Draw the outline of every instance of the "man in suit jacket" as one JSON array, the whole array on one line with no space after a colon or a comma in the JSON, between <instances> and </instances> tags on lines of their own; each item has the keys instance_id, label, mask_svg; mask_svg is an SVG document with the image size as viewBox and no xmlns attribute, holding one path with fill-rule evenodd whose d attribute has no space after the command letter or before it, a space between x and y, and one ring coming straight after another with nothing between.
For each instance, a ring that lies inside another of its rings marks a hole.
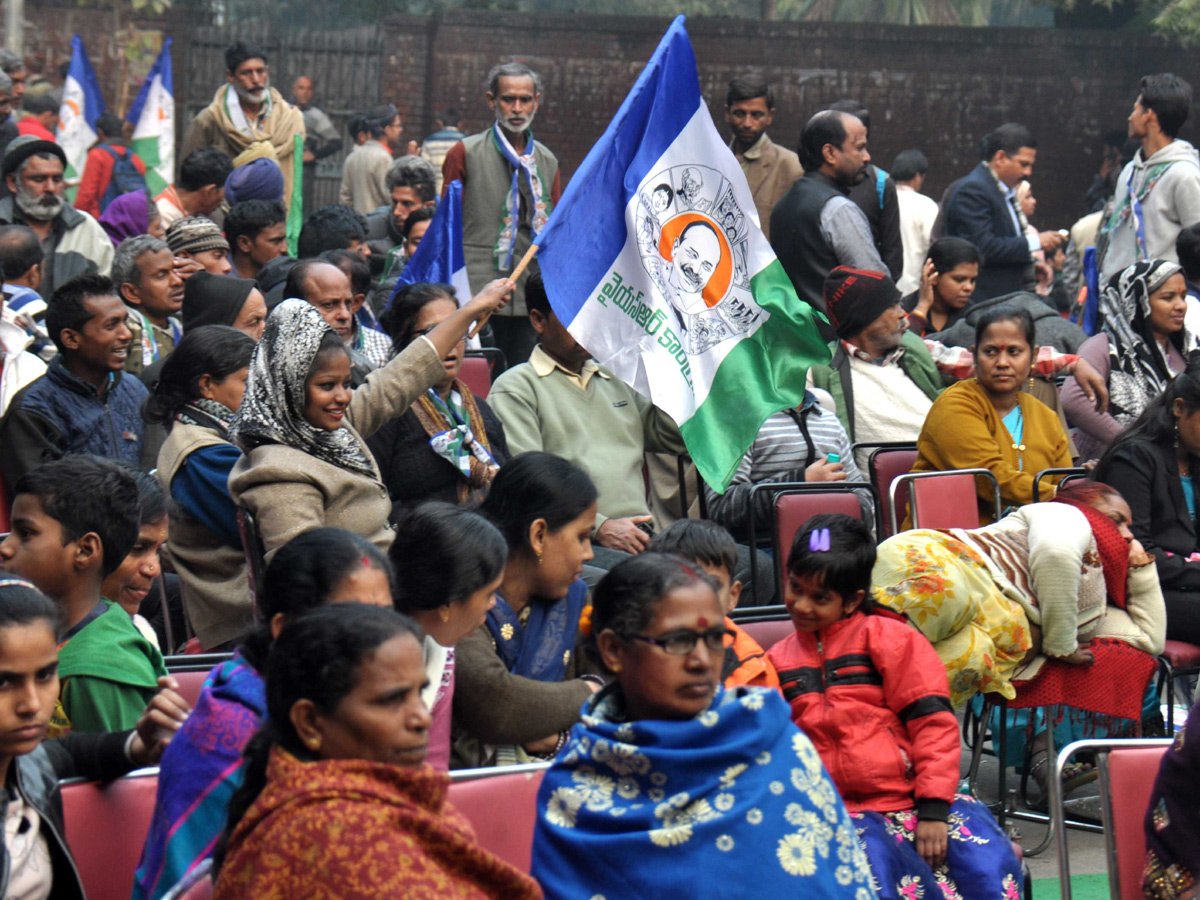
<instances>
[{"instance_id":1,"label":"man in suit jacket","mask_svg":"<svg viewBox=\"0 0 1200 900\"><path fill-rule=\"evenodd\" d=\"M992 131L982 142L980 164L964 178L945 208L945 235L967 239L980 250L984 258L974 297L978 301L1025 289L1033 282L1032 253L1040 249L1051 252L1065 240L1056 232L1027 234L1027 222L1016 199L1016 187L1030 177L1036 158L1036 141L1024 126L1009 122Z\"/></svg>"},{"instance_id":2,"label":"man in suit jacket","mask_svg":"<svg viewBox=\"0 0 1200 900\"><path fill-rule=\"evenodd\" d=\"M797 154L772 142L766 133L773 121L774 109L773 89L760 75L749 74L737 77L730 81L726 99L726 120L733 134L730 146L738 159L746 176L758 214L761 229L769 241L771 210L803 173Z\"/></svg>"}]
</instances>

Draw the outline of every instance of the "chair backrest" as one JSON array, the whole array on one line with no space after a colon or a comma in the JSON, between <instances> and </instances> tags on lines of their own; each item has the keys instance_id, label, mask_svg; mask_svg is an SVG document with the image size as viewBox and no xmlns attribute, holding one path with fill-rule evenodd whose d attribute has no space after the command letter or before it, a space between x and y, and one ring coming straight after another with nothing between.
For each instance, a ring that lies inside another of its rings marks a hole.
<instances>
[{"instance_id":1,"label":"chair backrest","mask_svg":"<svg viewBox=\"0 0 1200 900\"><path fill-rule=\"evenodd\" d=\"M1121 900L1139 900L1142 896L1142 877L1146 848L1144 828L1144 817L1150 803L1154 784L1166 747L1158 747L1113 749L1108 755L1108 786L1113 812L1111 824L1110 847L1115 851L1116 873L1110 871L1109 878L1118 878Z\"/></svg>"},{"instance_id":2,"label":"chair backrest","mask_svg":"<svg viewBox=\"0 0 1200 900\"><path fill-rule=\"evenodd\" d=\"M739 626L756 641L763 650L767 651L776 643L791 634L795 633L795 627L790 618L743 622L738 622Z\"/></svg>"},{"instance_id":3,"label":"chair backrest","mask_svg":"<svg viewBox=\"0 0 1200 900\"><path fill-rule=\"evenodd\" d=\"M489 362L485 357L468 355L463 358L458 376L471 390L476 397L486 398L490 390L492 378Z\"/></svg>"},{"instance_id":4,"label":"chair backrest","mask_svg":"<svg viewBox=\"0 0 1200 900\"><path fill-rule=\"evenodd\" d=\"M190 670L173 672L169 673L179 684L178 692L182 698L186 700L193 708L198 700L201 689L208 675L208 671L198 671Z\"/></svg>"},{"instance_id":5,"label":"chair backrest","mask_svg":"<svg viewBox=\"0 0 1200 900\"><path fill-rule=\"evenodd\" d=\"M898 502L899 490L907 484L910 493L911 527L928 529L975 528L979 525L978 497L976 489L976 478L983 477L990 481L994 495L995 516L999 518L1001 512L999 486L995 477L988 469L964 469L941 472L921 472L902 475L893 480L892 489L896 495L890 517L898 524L903 507Z\"/></svg>"},{"instance_id":6,"label":"chair backrest","mask_svg":"<svg viewBox=\"0 0 1200 900\"><path fill-rule=\"evenodd\" d=\"M248 570L247 572L250 592L254 606L256 619L258 615L258 588L264 583L265 569L265 549L254 518L250 511L240 506L237 511L238 528L243 541Z\"/></svg>"},{"instance_id":7,"label":"chair backrest","mask_svg":"<svg viewBox=\"0 0 1200 900\"><path fill-rule=\"evenodd\" d=\"M1032 496L1034 502L1039 502L1041 498L1041 486L1044 479L1060 476L1056 487L1064 487L1070 482L1076 480L1087 480L1090 474L1088 469L1081 467L1072 467L1070 468L1049 468L1039 471L1035 476Z\"/></svg>"},{"instance_id":8,"label":"chair backrest","mask_svg":"<svg viewBox=\"0 0 1200 900\"><path fill-rule=\"evenodd\" d=\"M139 862L155 806L158 772L154 769L128 776L106 784L78 781L63 783L61 791L66 835L89 900L128 900L132 892L135 870Z\"/></svg>"},{"instance_id":9,"label":"chair backrest","mask_svg":"<svg viewBox=\"0 0 1200 900\"><path fill-rule=\"evenodd\" d=\"M463 779L457 772L449 790L448 801L471 822L480 846L527 874L530 870L533 832L537 817L537 795L546 767L512 772L494 770L501 773Z\"/></svg>"},{"instance_id":10,"label":"chair backrest","mask_svg":"<svg viewBox=\"0 0 1200 900\"><path fill-rule=\"evenodd\" d=\"M784 567L795 536L813 516L823 513L841 513L857 519L863 519L862 509L858 495L843 491L810 491L801 493L785 492L778 495L775 501L775 532L774 551L780 566Z\"/></svg>"},{"instance_id":11,"label":"chair backrest","mask_svg":"<svg viewBox=\"0 0 1200 900\"><path fill-rule=\"evenodd\" d=\"M868 479L876 488L880 512L881 537L890 536L891 504L890 488L894 479L911 471L918 457L916 445L897 447L880 447L872 451L868 459ZM900 509L907 509L909 500L907 484L897 491L896 502Z\"/></svg>"}]
</instances>

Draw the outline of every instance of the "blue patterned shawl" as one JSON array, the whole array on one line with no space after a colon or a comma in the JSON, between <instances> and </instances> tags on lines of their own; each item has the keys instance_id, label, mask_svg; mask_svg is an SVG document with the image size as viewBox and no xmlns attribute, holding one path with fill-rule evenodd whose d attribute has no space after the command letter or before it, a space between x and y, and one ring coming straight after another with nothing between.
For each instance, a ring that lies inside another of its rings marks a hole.
<instances>
[{"instance_id":1,"label":"blue patterned shawl","mask_svg":"<svg viewBox=\"0 0 1200 900\"><path fill-rule=\"evenodd\" d=\"M543 682L558 682L564 679L576 641L580 616L587 600L588 588L582 580L576 579L563 598L551 601L531 598L529 616L524 626L503 595L497 593L495 606L487 613L486 624L504 664L511 673Z\"/></svg>"},{"instance_id":2,"label":"blue patterned shawl","mask_svg":"<svg viewBox=\"0 0 1200 900\"><path fill-rule=\"evenodd\" d=\"M211 671L190 716L172 740L161 761L154 815L134 881L133 900L157 900L198 864L211 856L215 842L226 824L228 801L243 781L243 748L257 731L266 713L264 680L240 653Z\"/></svg>"},{"instance_id":3,"label":"blue patterned shawl","mask_svg":"<svg viewBox=\"0 0 1200 900\"><path fill-rule=\"evenodd\" d=\"M808 900L874 900L869 868L852 823L813 745L791 721L788 707L777 691L745 687L717 691L709 708L691 721L624 720L620 690L612 685L586 703L581 721L544 779L538 795L539 816L533 843L532 874L543 885L546 900L638 900L644 898L804 897Z\"/></svg>"}]
</instances>

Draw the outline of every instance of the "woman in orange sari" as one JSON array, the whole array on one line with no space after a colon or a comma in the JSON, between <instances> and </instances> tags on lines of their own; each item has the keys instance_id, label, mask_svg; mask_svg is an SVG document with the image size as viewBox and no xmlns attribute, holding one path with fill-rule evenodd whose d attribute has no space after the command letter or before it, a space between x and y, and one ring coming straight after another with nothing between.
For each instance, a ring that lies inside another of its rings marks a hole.
<instances>
[{"instance_id":1,"label":"woman in orange sari","mask_svg":"<svg viewBox=\"0 0 1200 900\"><path fill-rule=\"evenodd\" d=\"M215 900L333 897L348 900L388 897L428 900L450 897L474 900L536 900L543 895L534 880L479 847L468 822L446 802L450 777L424 763L431 718L420 697L426 678L418 626L391 609L356 604L320 608L286 624L272 649L267 674L267 720L247 749L246 780L231 801L229 823L213 858L218 869Z\"/></svg>"}]
</instances>

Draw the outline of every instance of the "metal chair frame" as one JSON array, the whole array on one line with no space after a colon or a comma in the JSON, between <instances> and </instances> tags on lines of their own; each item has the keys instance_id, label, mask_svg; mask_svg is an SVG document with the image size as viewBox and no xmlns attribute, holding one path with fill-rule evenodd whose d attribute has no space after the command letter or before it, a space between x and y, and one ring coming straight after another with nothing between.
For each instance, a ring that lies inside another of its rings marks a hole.
<instances>
[{"instance_id":1,"label":"metal chair frame","mask_svg":"<svg viewBox=\"0 0 1200 900\"><path fill-rule=\"evenodd\" d=\"M851 455L857 460L856 451L870 449L867 459L867 480L875 486L877 497L885 500L884 493L880 488L876 461L877 456L881 453L897 450L917 450L916 442L862 442L852 444L850 451ZM879 541L891 536L887 531L890 517L885 513L882 501L877 506L877 534ZM891 503L891 499L889 495L886 499Z\"/></svg>"},{"instance_id":2,"label":"metal chair frame","mask_svg":"<svg viewBox=\"0 0 1200 900\"><path fill-rule=\"evenodd\" d=\"M889 500L890 504L889 515L892 534L899 533L899 520L897 515L896 500L897 493L901 485L910 484L910 501L912 525L913 529L920 528L918 502L915 493L911 488L912 483L930 478L967 475L986 477L993 484L995 517L997 521L1001 516L1002 506L1000 487L997 478L990 470L983 468L969 468L943 471L909 473L895 478L889 488ZM977 490L973 495L978 497Z\"/></svg>"},{"instance_id":3,"label":"metal chair frame","mask_svg":"<svg viewBox=\"0 0 1200 900\"><path fill-rule=\"evenodd\" d=\"M162 658L168 673L179 672L191 672L202 671L206 672L232 658L233 653L199 653L195 654L185 654L169 655Z\"/></svg>"},{"instance_id":4,"label":"metal chair frame","mask_svg":"<svg viewBox=\"0 0 1200 900\"><path fill-rule=\"evenodd\" d=\"M1058 822L1060 832L1064 825L1071 825L1066 819L1061 784L1062 774L1070 758L1082 750L1095 750L1100 783L1102 825L1094 830L1105 833L1106 855L1111 900L1121 900L1120 870L1112 827L1114 812L1109 782L1110 778L1108 754L1112 751L1128 748L1144 749L1156 747L1168 748L1174 743L1172 738L1158 739L1137 739L1083 740L1070 743L1058 754L1050 781L1051 807L1050 831L1052 835ZM1060 893L1063 900L1072 900L1068 842L1061 837L1056 845L1060 880Z\"/></svg>"},{"instance_id":5,"label":"metal chair frame","mask_svg":"<svg viewBox=\"0 0 1200 900\"><path fill-rule=\"evenodd\" d=\"M1043 478L1058 475L1066 476L1059 481L1059 486L1073 480L1086 479L1090 473L1088 469L1081 467L1067 467L1063 468L1049 468L1039 471L1035 476L1033 491L1033 502L1039 502L1041 482Z\"/></svg>"},{"instance_id":6,"label":"metal chair frame","mask_svg":"<svg viewBox=\"0 0 1200 900\"><path fill-rule=\"evenodd\" d=\"M773 572L777 597L782 597L782 569L787 559L781 559L777 546L777 519L775 511L780 496L786 494L819 493L854 493L859 490L865 490L870 493L877 510L879 505L878 494L869 482L770 482L754 485L750 490L747 535L752 556L758 548L756 518L757 494L772 492L771 509L771 544L773 560ZM758 593L757 578L751 584L752 604L757 607Z\"/></svg>"}]
</instances>

